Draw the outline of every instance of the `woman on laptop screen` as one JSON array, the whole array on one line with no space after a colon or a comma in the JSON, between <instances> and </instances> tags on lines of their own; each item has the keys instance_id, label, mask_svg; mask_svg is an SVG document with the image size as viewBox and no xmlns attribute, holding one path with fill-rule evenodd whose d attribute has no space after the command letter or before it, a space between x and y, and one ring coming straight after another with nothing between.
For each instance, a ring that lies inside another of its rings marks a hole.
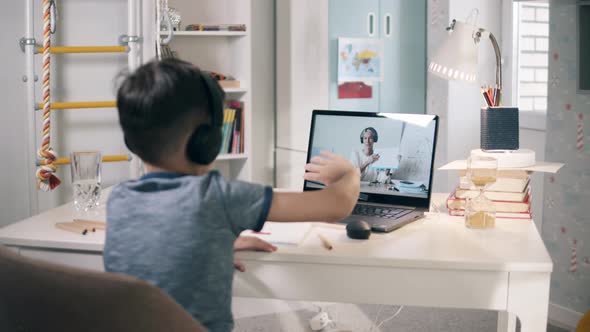
<instances>
[{"instance_id":1,"label":"woman on laptop screen","mask_svg":"<svg viewBox=\"0 0 590 332\"><path fill-rule=\"evenodd\" d=\"M360 134L360 142L363 146L359 149L353 149L350 160L354 166L359 168L361 173L361 181L364 181L372 183L389 183L391 174L393 170L389 168L395 165L388 165L386 168L382 159L380 163L381 154L375 151L374 145L379 139L378 133L376 129L372 127L365 127ZM394 154L391 156L385 156L394 158L394 163L399 164L402 155L397 154L393 151L386 151Z\"/></svg>"}]
</instances>

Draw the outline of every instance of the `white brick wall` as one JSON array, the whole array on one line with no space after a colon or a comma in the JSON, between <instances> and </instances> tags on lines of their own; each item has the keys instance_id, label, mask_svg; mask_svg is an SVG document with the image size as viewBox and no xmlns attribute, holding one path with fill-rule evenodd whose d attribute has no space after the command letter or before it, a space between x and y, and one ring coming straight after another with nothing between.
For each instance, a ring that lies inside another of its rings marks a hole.
<instances>
[{"instance_id":1,"label":"white brick wall","mask_svg":"<svg viewBox=\"0 0 590 332\"><path fill-rule=\"evenodd\" d=\"M538 22L533 23L529 21L524 21L526 22L521 21L520 27L520 31L522 35L543 36L547 37L548 36L549 28L547 23L546 22L542 23L536 23Z\"/></svg>"},{"instance_id":2,"label":"white brick wall","mask_svg":"<svg viewBox=\"0 0 590 332\"><path fill-rule=\"evenodd\" d=\"M524 67L542 67L547 68L548 64L548 57L546 52L542 53L523 53L527 51L523 51L520 55L521 66Z\"/></svg>"},{"instance_id":3,"label":"white brick wall","mask_svg":"<svg viewBox=\"0 0 590 332\"><path fill-rule=\"evenodd\" d=\"M549 8L540 7L535 9L536 13L536 21L543 22L549 22Z\"/></svg>"},{"instance_id":4,"label":"white brick wall","mask_svg":"<svg viewBox=\"0 0 590 332\"><path fill-rule=\"evenodd\" d=\"M543 4L519 3L518 8L519 20L518 25L519 39L518 60L518 105L520 110L529 111L546 112L547 107L548 45L549 21L549 8L548 4Z\"/></svg>"},{"instance_id":5,"label":"white brick wall","mask_svg":"<svg viewBox=\"0 0 590 332\"><path fill-rule=\"evenodd\" d=\"M531 97L529 96L538 97L546 97L547 95L547 84L539 83L521 83L520 86L519 90L519 95L523 97Z\"/></svg>"},{"instance_id":6,"label":"white brick wall","mask_svg":"<svg viewBox=\"0 0 590 332\"><path fill-rule=\"evenodd\" d=\"M535 39L535 50L539 51L543 51L547 52L548 50L548 38L542 38L538 37L536 38Z\"/></svg>"}]
</instances>

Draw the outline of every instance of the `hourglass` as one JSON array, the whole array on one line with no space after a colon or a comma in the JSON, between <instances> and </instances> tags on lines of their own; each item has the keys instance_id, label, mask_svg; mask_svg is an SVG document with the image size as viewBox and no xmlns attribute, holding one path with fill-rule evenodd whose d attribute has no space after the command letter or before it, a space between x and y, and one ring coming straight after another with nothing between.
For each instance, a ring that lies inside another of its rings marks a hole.
<instances>
[{"instance_id":1,"label":"hourglass","mask_svg":"<svg viewBox=\"0 0 590 332\"><path fill-rule=\"evenodd\" d=\"M498 163L496 158L485 156L480 156L472 155L467 161L467 179L479 190L479 194L475 197L467 200L465 210L465 225L469 228L481 229L492 228L495 226L495 213L496 211L494 203L485 196L484 191L487 187L496 181Z\"/></svg>"}]
</instances>

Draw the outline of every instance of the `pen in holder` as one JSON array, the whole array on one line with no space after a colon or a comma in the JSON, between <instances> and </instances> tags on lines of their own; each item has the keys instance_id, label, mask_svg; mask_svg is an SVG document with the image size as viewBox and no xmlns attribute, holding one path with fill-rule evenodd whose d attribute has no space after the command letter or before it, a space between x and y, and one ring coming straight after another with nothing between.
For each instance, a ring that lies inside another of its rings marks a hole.
<instances>
[{"instance_id":1,"label":"pen in holder","mask_svg":"<svg viewBox=\"0 0 590 332\"><path fill-rule=\"evenodd\" d=\"M496 150L519 150L519 116L517 107L508 107L498 106L500 107L489 106L481 109L480 118L481 122L480 141L481 149L485 151Z\"/></svg>"}]
</instances>

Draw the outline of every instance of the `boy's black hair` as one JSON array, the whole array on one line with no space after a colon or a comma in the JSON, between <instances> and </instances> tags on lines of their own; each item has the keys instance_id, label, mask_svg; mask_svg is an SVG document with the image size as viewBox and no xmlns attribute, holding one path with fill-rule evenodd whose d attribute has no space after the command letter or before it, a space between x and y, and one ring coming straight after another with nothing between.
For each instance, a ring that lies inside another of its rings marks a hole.
<instances>
[{"instance_id":1,"label":"boy's black hair","mask_svg":"<svg viewBox=\"0 0 590 332\"><path fill-rule=\"evenodd\" d=\"M124 79L117 92L117 105L120 124L123 130L127 146L144 161L156 165L162 163L170 153L186 149L186 139L199 124L210 121L210 104L207 87L200 75L206 75L195 66L187 62L176 59L167 59L160 61L152 61L143 65Z\"/></svg>"}]
</instances>

